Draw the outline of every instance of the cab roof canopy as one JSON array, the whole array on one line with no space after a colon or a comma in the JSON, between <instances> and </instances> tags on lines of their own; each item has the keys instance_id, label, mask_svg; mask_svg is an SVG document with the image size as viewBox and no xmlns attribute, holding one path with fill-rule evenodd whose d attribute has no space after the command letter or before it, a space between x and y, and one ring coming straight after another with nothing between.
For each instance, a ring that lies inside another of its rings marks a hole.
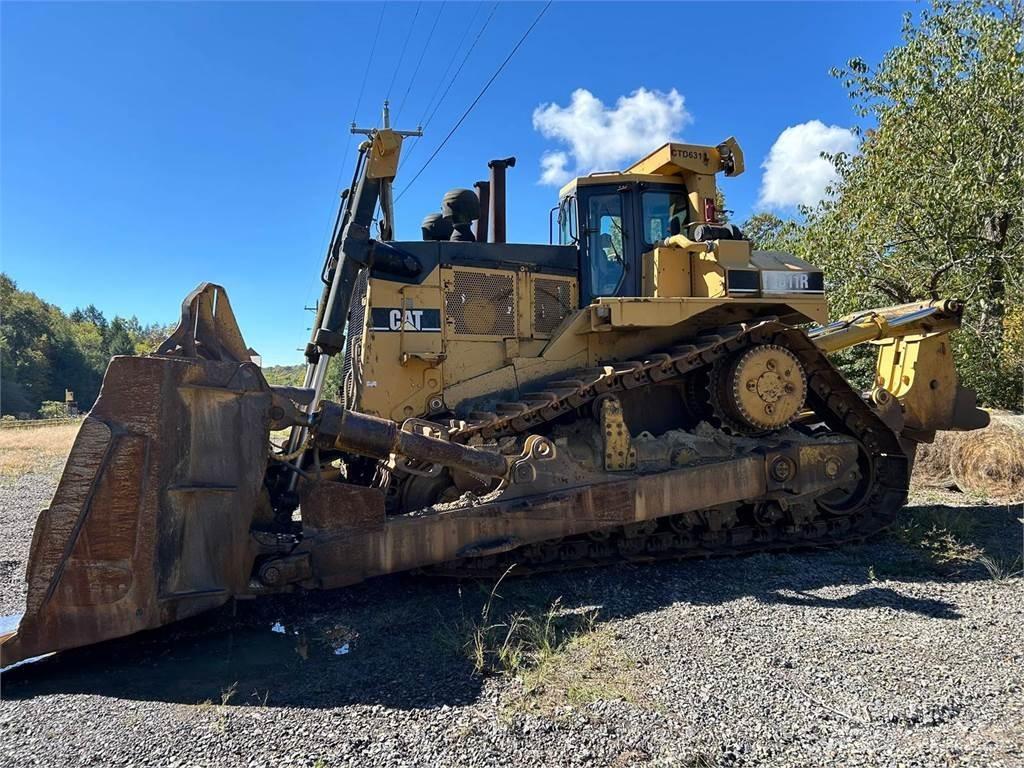
<instances>
[{"instance_id":1,"label":"cab roof canopy","mask_svg":"<svg viewBox=\"0 0 1024 768\"><path fill-rule=\"evenodd\" d=\"M684 184L686 176L694 174L707 175L724 172L726 176L737 176L744 171L743 153L734 137L730 137L717 146L694 145L675 142L666 143L623 171L598 172L571 180L560 191L560 197L571 194L577 186L619 182L643 181Z\"/></svg>"}]
</instances>

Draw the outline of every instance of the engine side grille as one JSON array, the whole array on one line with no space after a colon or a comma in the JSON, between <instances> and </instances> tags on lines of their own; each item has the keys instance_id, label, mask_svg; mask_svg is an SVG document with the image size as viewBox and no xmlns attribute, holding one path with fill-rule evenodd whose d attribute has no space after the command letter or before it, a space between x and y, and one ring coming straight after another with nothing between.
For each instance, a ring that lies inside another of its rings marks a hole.
<instances>
[{"instance_id":1,"label":"engine side grille","mask_svg":"<svg viewBox=\"0 0 1024 768\"><path fill-rule=\"evenodd\" d=\"M454 270L452 282L445 295L445 307L446 317L455 334L466 335L483 335L510 338L516 337L516 309L515 276L507 273Z\"/></svg>"},{"instance_id":2,"label":"engine side grille","mask_svg":"<svg viewBox=\"0 0 1024 768\"><path fill-rule=\"evenodd\" d=\"M534 278L534 332L540 334L550 334L576 307L575 285L572 280L563 280L543 278Z\"/></svg>"}]
</instances>

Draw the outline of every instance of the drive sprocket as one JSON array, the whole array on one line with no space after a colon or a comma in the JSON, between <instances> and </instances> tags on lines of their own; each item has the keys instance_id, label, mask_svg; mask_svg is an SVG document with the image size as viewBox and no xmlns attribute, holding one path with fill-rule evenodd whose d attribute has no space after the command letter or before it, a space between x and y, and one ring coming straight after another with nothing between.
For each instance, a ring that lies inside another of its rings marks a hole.
<instances>
[{"instance_id":1,"label":"drive sprocket","mask_svg":"<svg viewBox=\"0 0 1024 768\"><path fill-rule=\"evenodd\" d=\"M751 435L763 434L785 428L796 419L804 405L807 394L807 380L803 366L793 352L777 344L758 344L716 362L709 378L709 397L716 416L728 430L738 434Z\"/></svg>"}]
</instances>

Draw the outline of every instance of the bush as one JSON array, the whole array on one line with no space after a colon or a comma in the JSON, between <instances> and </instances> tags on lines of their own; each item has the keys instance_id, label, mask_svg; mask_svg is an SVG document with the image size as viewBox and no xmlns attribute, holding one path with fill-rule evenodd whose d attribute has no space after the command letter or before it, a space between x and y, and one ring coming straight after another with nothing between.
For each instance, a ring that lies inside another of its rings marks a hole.
<instances>
[{"instance_id":1,"label":"bush","mask_svg":"<svg viewBox=\"0 0 1024 768\"><path fill-rule=\"evenodd\" d=\"M67 416L67 408L65 402L55 401L43 401L39 410L39 416L44 419L63 418Z\"/></svg>"}]
</instances>

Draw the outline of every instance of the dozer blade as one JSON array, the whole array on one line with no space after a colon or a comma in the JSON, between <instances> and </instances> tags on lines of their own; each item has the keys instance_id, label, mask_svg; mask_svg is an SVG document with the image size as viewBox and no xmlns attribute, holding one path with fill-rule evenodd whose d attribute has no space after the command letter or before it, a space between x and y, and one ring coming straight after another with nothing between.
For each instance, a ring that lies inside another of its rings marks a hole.
<instances>
[{"instance_id":1,"label":"dozer blade","mask_svg":"<svg viewBox=\"0 0 1024 768\"><path fill-rule=\"evenodd\" d=\"M28 562L26 610L15 633L1 639L0 667L48 652L81 646L159 626L218 606L245 589L253 558L249 527L259 497L267 456L270 390L244 349L205 350L217 360L173 356L117 357L109 363L98 400L80 429L51 504L37 519ZM203 285L189 297L200 323L213 323L218 287ZM219 311L233 323L225 295Z\"/></svg>"}]
</instances>

